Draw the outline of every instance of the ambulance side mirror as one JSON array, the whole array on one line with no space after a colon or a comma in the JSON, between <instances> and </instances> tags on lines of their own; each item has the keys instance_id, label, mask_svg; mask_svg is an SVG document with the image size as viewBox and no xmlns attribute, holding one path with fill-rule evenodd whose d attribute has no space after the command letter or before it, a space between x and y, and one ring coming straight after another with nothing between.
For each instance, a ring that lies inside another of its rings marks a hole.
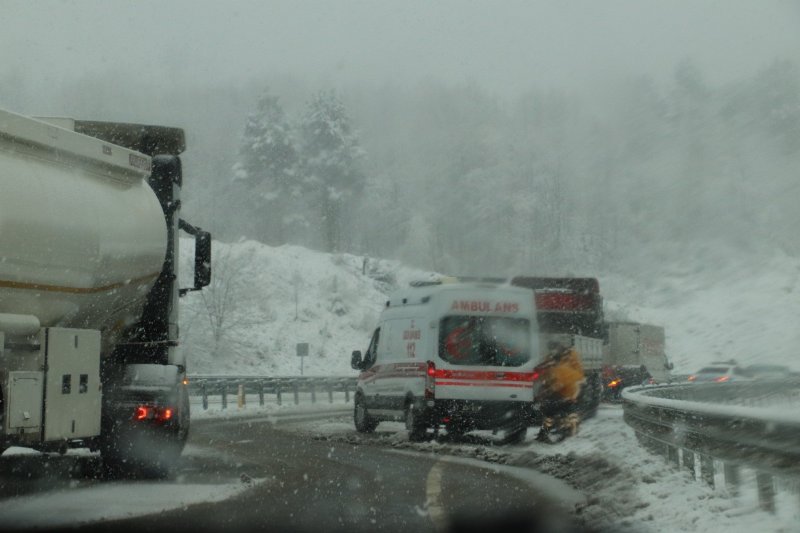
<instances>
[{"instance_id":1,"label":"ambulance side mirror","mask_svg":"<svg viewBox=\"0 0 800 533\"><path fill-rule=\"evenodd\" d=\"M362 370L363 368L362 353L358 350L352 352L351 361L351 368L358 370Z\"/></svg>"}]
</instances>

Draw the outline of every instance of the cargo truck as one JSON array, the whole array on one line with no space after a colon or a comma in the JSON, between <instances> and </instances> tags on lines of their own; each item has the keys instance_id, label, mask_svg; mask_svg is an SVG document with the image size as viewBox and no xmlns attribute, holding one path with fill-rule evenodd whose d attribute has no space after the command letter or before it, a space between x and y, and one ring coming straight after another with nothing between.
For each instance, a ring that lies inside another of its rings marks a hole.
<instances>
[{"instance_id":1,"label":"cargo truck","mask_svg":"<svg viewBox=\"0 0 800 533\"><path fill-rule=\"evenodd\" d=\"M672 365L667 358L665 351L665 333L663 327L649 324L625 321L607 322L607 341L603 353L604 364L613 367L639 367L643 365L655 382L660 383L670 382Z\"/></svg>"},{"instance_id":2,"label":"cargo truck","mask_svg":"<svg viewBox=\"0 0 800 533\"><path fill-rule=\"evenodd\" d=\"M603 366L603 349L605 330L602 296L600 294L598 279L593 278L544 277L520 276L510 279L510 285L532 289L534 299L540 339L540 351L545 354L547 342L555 340L566 346L573 346L580 357L585 375L585 379L578 401L578 410L583 418L591 417L596 411L602 398L603 386L601 374Z\"/></svg>"},{"instance_id":3,"label":"cargo truck","mask_svg":"<svg viewBox=\"0 0 800 533\"><path fill-rule=\"evenodd\" d=\"M207 286L210 279L211 235L179 218L183 180L180 155L185 149L184 132L179 128L52 118L35 119L0 110L0 453L11 445L64 453L69 447L86 447L101 453L104 465L112 472L166 474L174 467L189 433L189 411L185 356L178 351L178 295ZM177 284L178 229L195 236L194 287L180 290Z\"/></svg>"}]
</instances>

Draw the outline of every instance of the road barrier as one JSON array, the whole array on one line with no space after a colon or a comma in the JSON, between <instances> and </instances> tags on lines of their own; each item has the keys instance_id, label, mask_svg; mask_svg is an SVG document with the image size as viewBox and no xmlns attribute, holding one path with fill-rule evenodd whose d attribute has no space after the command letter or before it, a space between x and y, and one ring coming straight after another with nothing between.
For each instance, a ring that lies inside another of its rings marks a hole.
<instances>
[{"instance_id":1,"label":"road barrier","mask_svg":"<svg viewBox=\"0 0 800 533\"><path fill-rule=\"evenodd\" d=\"M277 377L196 375L189 377L189 392L191 396L198 396L202 398L203 409L208 410L209 396L220 396L222 409L227 409L229 395L235 395L238 407L242 408L246 403L247 395L258 395L259 406L265 405L267 396L274 396L275 403L282 405L284 398L284 394L291 394L294 404L300 404L300 393L310 393L312 403L316 403L318 393L326 395L329 403L334 403L334 393L343 392L345 396L345 402L349 404L351 393L355 391L357 377Z\"/></svg>"},{"instance_id":2,"label":"road barrier","mask_svg":"<svg viewBox=\"0 0 800 533\"><path fill-rule=\"evenodd\" d=\"M640 443L652 452L660 454L678 468L685 468L695 477L715 487L720 477L729 495L739 496L747 481L754 485L761 508L775 513L777 492L789 492L795 508L800 502L800 393L800 380L787 380L690 384L630 388L623 391L624 420L634 430Z\"/></svg>"}]
</instances>

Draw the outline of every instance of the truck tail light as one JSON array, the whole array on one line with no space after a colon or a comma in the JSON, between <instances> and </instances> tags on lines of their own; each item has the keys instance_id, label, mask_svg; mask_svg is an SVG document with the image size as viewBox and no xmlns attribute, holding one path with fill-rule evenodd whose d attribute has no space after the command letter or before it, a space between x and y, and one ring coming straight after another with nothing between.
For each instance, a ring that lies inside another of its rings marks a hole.
<instances>
[{"instance_id":1,"label":"truck tail light","mask_svg":"<svg viewBox=\"0 0 800 533\"><path fill-rule=\"evenodd\" d=\"M149 405L140 405L135 408L133 419L137 421L154 420L158 422L165 422L172 419L174 414L174 409L169 407L156 407Z\"/></svg>"},{"instance_id":2,"label":"truck tail light","mask_svg":"<svg viewBox=\"0 0 800 533\"><path fill-rule=\"evenodd\" d=\"M434 362L428 360L425 381L425 387L424 396L425 400L435 400L435 382L436 368Z\"/></svg>"}]
</instances>

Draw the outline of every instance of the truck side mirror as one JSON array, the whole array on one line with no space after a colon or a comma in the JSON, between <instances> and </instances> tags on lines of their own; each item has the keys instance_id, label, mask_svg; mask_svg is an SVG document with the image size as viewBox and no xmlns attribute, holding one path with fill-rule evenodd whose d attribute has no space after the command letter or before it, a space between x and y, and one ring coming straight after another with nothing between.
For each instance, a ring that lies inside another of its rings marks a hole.
<instances>
[{"instance_id":1,"label":"truck side mirror","mask_svg":"<svg viewBox=\"0 0 800 533\"><path fill-rule=\"evenodd\" d=\"M192 225L182 219L179 219L179 228L194 236L195 240L194 279L194 286L191 288L181 288L178 295L183 296L189 292L194 291L198 291L210 284L211 278L211 235L210 233Z\"/></svg>"},{"instance_id":2,"label":"truck side mirror","mask_svg":"<svg viewBox=\"0 0 800 533\"><path fill-rule=\"evenodd\" d=\"M195 254L194 277L194 289L198 290L209 285L211 278L211 234L206 231L199 231L195 237Z\"/></svg>"},{"instance_id":3,"label":"truck side mirror","mask_svg":"<svg viewBox=\"0 0 800 533\"><path fill-rule=\"evenodd\" d=\"M351 367L357 370L361 370L363 365L362 356L361 352L358 350L352 352L351 359Z\"/></svg>"}]
</instances>

